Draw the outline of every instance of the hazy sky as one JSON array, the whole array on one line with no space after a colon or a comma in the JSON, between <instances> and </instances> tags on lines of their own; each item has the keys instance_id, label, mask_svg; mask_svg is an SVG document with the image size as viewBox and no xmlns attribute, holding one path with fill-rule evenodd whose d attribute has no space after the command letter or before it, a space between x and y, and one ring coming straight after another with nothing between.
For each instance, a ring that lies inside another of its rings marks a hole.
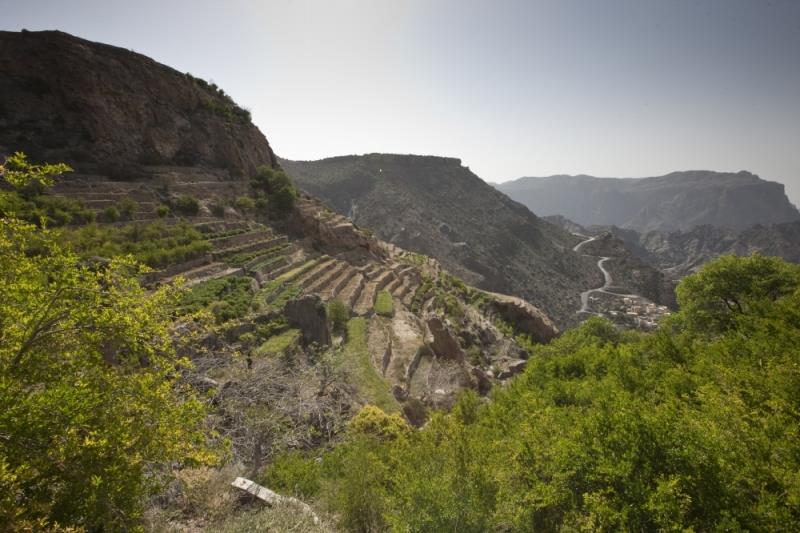
<instances>
[{"instance_id":1,"label":"hazy sky","mask_svg":"<svg viewBox=\"0 0 800 533\"><path fill-rule=\"evenodd\" d=\"M800 205L800 0L617 0L553 1L327 0L310 1L98 0L0 0L0 29L60 29L82 37L133 49L178 69L216 82L248 109L279 155L297 160L373 151L456 156L486 181L502 181L526 175L585 173L602 176L650 176L683 169L750 170L767 179L786 183L791 200Z\"/></svg>"}]
</instances>

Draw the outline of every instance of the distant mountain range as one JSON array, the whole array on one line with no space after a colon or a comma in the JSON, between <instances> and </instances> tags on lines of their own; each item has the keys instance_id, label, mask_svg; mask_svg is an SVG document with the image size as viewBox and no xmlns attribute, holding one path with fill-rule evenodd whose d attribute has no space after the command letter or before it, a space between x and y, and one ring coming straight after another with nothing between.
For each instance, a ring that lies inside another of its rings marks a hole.
<instances>
[{"instance_id":1,"label":"distant mountain range","mask_svg":"<svg viewBox=\"0 0 800 533\"><path fill-rule=\"evenodd\" d=\"M494 186L541 216L560 215L583 226L598 225L611 225L644 233L655 230L660 231L688 230L696 226L705 225L741 230L758 224L769 225L800 220L800 212L787 198L782 184L763 180L750 172L727 173L708 171L686 171L648 178L598 178L584 175L574 176L526 177Z\"/></svg>"},{"instance_id":2,"label":"distant mountain range","mask_svg":"<svg viewBox=\"0 0 800 533\"><path fill-rule=\"evenodd\" d=\"M527 208L494 189L461 164L458 159L428 156L382 154L370 154L361 156L344 156L315 161L279 161L300 187L328 202L334 210L351 217L358 226L372 230L382 239L438 259L448 269L481 288L523 297L541 308L561 326L573 321L580 306L579 292L603 282L594 260L572 251L580 238L534 215Z\"/></svg>"}]
</instances>

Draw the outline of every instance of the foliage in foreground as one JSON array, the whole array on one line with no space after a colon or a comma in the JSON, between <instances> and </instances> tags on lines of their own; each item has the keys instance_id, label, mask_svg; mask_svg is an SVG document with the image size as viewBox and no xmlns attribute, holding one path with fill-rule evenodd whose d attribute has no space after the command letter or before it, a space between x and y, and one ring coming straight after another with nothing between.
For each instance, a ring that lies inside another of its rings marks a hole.
<instances>
[{"instance_id":1,"label":"foliage in foreground","mask_svg":"<svg viewBox=\"0 0 800 533\"><path fill-rule=\"evenodd\" d=\"M24 220L33 224L49 226L62 226L72 223L84 223L94 221L95 213L86 207L78 200L47 194L47 190L54 185L54 177L73 170L65 164L32 164L24 153L18 152L6 158L0 168L6 190L0 184L0 217L12 217Z\"/></svg>"},{"instance_id":2,"label":"foliage in foreground","mask_svg":"<svg viewBox=\"0 0 800 533\"><path fill-rule=\"evenodd\" d=\"M350 439L326 455L320 473L321 494L346 529L357 531L553 531L557 530L642 531L791 531L800 527L800 267L757 255L749 258L724 257L683 282L678 292L682 309L655 334L622 333L604 320L593 319L539 350L524 374L493 395L493 401L484 405L474 394L466 393L450 414L436 414L423 429L386 437L351 424Z\"/></svg>"},{"instance_id":3,"label":"foliage in foreground","mask_svg":"<svg viewBox=\"0 0 800 533\"><path fill-rule=\"evenodd\" d=\"M43 523L80 526L92 530L124 530L136 526L145 496L157 489L168 465L209 463L215 460L203 430L204 407L177 384L178 371L189 363L176 358L168 329L171 322L167 312L177 297L172 287L162 287L148 295L137 283L138 266L129 259L117 258L105 266L83 261L57 244L54 234L9 218L0 220L0 495L0 530L13 530Z\"/></svg>"}]
</instances>

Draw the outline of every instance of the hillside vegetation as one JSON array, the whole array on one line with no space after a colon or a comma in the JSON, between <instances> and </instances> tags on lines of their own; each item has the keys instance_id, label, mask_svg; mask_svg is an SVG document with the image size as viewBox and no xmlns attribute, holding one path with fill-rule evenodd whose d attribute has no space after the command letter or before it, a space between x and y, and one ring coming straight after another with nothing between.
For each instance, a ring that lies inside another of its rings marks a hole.
<instances>
[{"instance_id":1,"label":"hillside vegetation","mask_svg":"<svg viewBox=\"0 0 800 533\"><path fill-rule=\"evenodd\" d=\"M592 319L540 350L523 375L493 395L487 404L467 392L449 414L437 414L421 429L396 428L378 412L369 413L370 423L351 424L347 440L327 454L318 473L321 497L341 516L341 524L352 531L717 531L791 531L800 527L800 439L800 370L800 268L773 258L721 258L682 282L678 290L682 310L654 334L622 333L601 319Z\"/></svg>"}]
</instances>

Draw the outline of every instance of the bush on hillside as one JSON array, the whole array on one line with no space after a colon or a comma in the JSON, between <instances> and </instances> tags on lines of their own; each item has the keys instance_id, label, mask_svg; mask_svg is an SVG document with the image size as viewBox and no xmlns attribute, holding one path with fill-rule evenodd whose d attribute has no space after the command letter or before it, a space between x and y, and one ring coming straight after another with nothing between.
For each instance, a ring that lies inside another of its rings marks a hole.
<instances>
[{"instance_id":1,"label":"bush on hillside","mask_svg":"<svg viewBox=\"0 0 800 533\"><path fill-rule=\"evenodd\" d=\"M255 206L255 201L248 196L241 196L235 199L234 205L236 208L241 210L246 211L252 210Z\"/></svg>"},{"instance_id":2,"label":"bush on hillside","mask_svg":"<svg viewBox=\"0 0 800 533\"><path fill-rule=\"evenodd\" d=\"M103 220L107 222L116 222L120 220L121 216L119 209L115 206L108 206L103 212Z\"/></svg>"},{"instance_id":3,"label":"bush on hillside","mask_svg":"<svg viewBox=\"0 0 800 533\"><path fill-rule=\"evenodd\" d=\"M344 333L346 329L347 323L350 318L350 311L346 304L337 299L332 299L327 304L327 316L331 323L333 331L340 333Z\"/></svg>"},{"instance_id":4,"label":"bush on hillside","mask_svg":"<svg viewBox=\"0 0 800 533\"><path fill-rule=\"evenodd\" d=\"M198 199L190 195L181 195L173 201L173 209L182 214L188 216L195 216L199 213L200 207Z\"/></svg>"},{"instance_id":5,"label":"bush on hillside","mask_svg":"<svg viewBox=\"0 0 800 533\"><path fill-rule=\"evenodd\" d=\"M274 212L280 214L284 214L291 210L294 205L298 194L288 175L283 170L279 170L266 166L262 166L257 169L257 173L251 181L252 187L257 191L266 193L270 212Z\"/></svg>"},{"instance_id":6,"label":"bush on hillside","mask_svg":"<svg viewBox=\"0 0 800 533\"><path fill-rule=\"evenodd\" d=\"M64 238L78 254L84 257L99 256L109 258L120 255L132 254L136 260L153 268L161 268L202 256L211 249L211 245L199 231L185 223L170 225L160 221L147 224L136 223L116 227L102 226L93 224L64 232Z\"/></svg>"}]
</instances>

